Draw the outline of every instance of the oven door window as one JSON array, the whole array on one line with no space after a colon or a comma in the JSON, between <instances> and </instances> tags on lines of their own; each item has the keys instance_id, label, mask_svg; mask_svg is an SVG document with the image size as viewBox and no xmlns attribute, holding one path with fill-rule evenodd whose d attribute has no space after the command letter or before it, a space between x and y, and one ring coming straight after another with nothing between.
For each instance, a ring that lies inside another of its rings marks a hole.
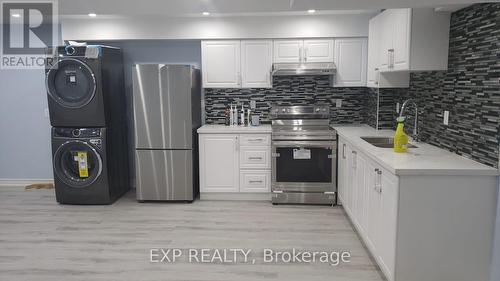
<instances>
[{"instance_id":1,"label":"oven door window","mask_svg":"<svg viewBox=\"0 0 500 281\"><path fill-rule=\"evenodd\" d=\"M309 148L289 147L277 147L276 152L280 155L276 159L276 182L300 182L323 183L328 183L332 182L332 160L329 155L332 155L332 148L327 148L313 147Z\"/></svg>"}]
</instances>

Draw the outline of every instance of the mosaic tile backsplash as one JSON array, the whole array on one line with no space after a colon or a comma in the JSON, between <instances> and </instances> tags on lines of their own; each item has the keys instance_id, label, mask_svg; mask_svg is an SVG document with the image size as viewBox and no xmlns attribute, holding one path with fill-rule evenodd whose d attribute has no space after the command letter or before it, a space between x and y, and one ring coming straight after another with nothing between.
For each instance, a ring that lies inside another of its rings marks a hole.
<instances>
[{"instance_id":1,"label":"mosaic tile backsplash","mask_svg":"<svg viewBox=\"0 0 500 281\"><path fill-rule=\"evenodd\" d=\"M500 128L500 3L476 4L453 13L451 18L449 60L448 71L415 72L411 74L409 89L380 89L380 108L379 123L381 128L394 128L396 114L395 109L396 103L409 98L415 99L420 108L419 128L421 140L488 165L498 168L499 160ZM449 126L444 125L442 113L446 110L450 111ZM411 133L413 120L409 119L407 123L407 130Z\"/></svg>"},{"instance_id":2,"label":"mosaic tile backsplash","mask_svg":"<svg viewBox=\"0 0 500 281\"><path fill-rule=\"evenodd\" d=\"M205 111L207 124L224 124L224 111L231 103L236 104L243 104L247 109L251 100L256 101L256 109L254 113L260 114L262 123L270 123L268 116L270 109L273 105L301 105L324 104L330 105L331 123L340 124L358 124L365 123L367 118L367 113L366 109L368 100L367 96L369 89L365 88L338 88L330 87L329 77L325 76L278 76L273 78L273 88L228 89L205 89ZM337 99L342 99L342 104L340 108L336 107Z\"/></svg>"}]
</instances>

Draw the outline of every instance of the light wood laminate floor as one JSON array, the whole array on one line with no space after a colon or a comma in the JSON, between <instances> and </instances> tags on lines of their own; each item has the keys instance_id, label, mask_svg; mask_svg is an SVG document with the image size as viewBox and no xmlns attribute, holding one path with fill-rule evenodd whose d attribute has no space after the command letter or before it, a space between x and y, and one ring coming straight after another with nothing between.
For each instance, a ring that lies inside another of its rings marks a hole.
<instances>
[{"instance_id":1,"label":"light wood laminate floor","mask_svg":"<svg viewBox=\"0 0 500 281\"><path fill-rule=\"evenodd\" d=\"M324 280L361 281L384 280L354 231L341 207L309 206L274 206L267 202L197 201L191 204L137 203L132 192L110 206L80 206L60 205L56 203L53 190L26 190L18 187L0 187L0 281L77 280L214 280L303 280L307 281ZM252 254L258 258L256 263L201 264L184 261L174 263L150 263L150 248L239 248L252 249ZM332 251L349 250L352 255L351 262L336 267L322 263L268 264L259 259L264 248L279 250L289 250L293 248L312 251Z\"/></svg>"}]
</instances>

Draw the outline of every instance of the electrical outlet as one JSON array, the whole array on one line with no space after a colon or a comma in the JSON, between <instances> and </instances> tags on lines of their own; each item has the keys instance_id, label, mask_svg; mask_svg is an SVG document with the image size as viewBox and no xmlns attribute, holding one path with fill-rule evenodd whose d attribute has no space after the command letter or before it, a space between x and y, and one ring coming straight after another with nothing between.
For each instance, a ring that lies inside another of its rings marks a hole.
<instances>
[{"instance_id":1,"label":"electrical outlet","mask_svg":"<svg viewBox=\"0 0 500 281\"><path fill-rule=\"evenodd\" d=\"M342 99L336 99L336 108L341 108L342 106Z\"/></svg>"},{"instance_id":2,"label":"electrical outlet","mask_svg":"<svg viewBox=\"0 0 500 281\"><path fill-rule=\"evenodd\" d=\"M400 111L400 104L398 101L396 104L396 113L398 113L399 115Z\"/></svg>"},{"instance_id":3,"label":"electrical outlet","mask_svg":"<svg viewBox=\"0 0 500 281\"><path fill-rule=\"evenodd\" d=\"M256 101L255 100L251 100L250 103L250 107L251 109L255 109L256 107Z\"/></svg>"},{"instance_id":4,"label":"electrical outlet","mask_svg":"<svg viewBox=\"0 0 500 281\"><path fill-rule=\"evenodd\" d=\"M448 125L449 123L449 111L444 111L443 116L443 123L444 125Z\"/></svg>"}]
</instances>

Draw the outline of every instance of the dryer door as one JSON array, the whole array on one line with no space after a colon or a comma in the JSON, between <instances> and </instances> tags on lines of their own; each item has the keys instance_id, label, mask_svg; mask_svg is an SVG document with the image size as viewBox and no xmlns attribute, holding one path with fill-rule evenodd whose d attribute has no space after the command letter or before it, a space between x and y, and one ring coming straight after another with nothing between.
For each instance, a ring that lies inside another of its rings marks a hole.
<instances>
[{"instance_id":1,"label":"dryer door","mask_svg":"<svg viewBox=\"0 0 500 281\"><path fill-rule=\"evenodd\" d=\"M94 73L87 64L80 60L72 58L62 58L50 68L46 75L46 86L49 96L62 106L70 108L79 108L85 106L94 98L96 91L96 81Z\"/></svg>"},{"instance_id":2,"label":"dryer door","mask_svg":"<svg viewBox=\"0 0 500 281\"><path fill-rule=\"evenodd\" d=\"M86 187L94 183L98 179L101 174L103 166L101 157L97 151L89 144L85 142L77 140L69 141L61 145L54 154L54 170L57 177L69 186L74 187Z\"/></svg>"}]
</instances>

